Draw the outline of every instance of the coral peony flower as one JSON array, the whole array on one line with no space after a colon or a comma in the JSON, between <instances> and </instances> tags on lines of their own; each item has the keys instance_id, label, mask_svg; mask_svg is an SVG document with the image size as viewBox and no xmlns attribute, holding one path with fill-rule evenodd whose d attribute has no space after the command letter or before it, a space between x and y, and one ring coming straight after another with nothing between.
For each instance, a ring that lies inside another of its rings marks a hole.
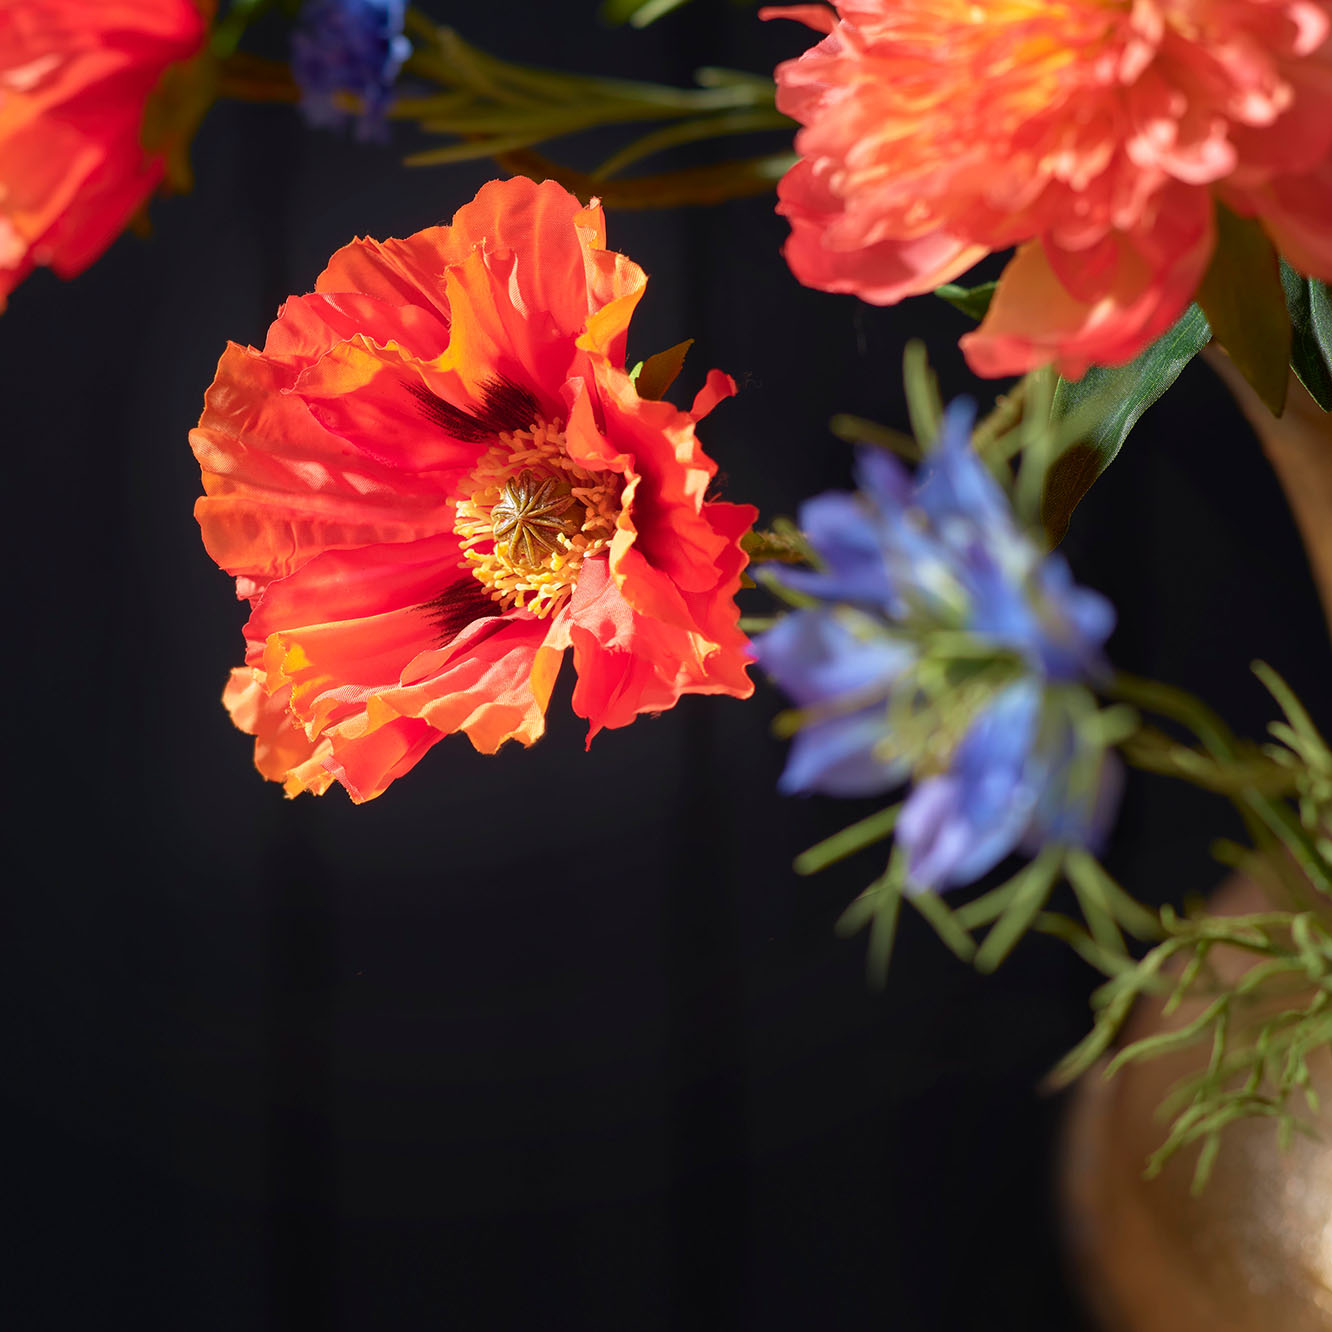
<instances>
[{"instance_id":1,"label":"coral peony flower","mask_svg":"<svg viewBox=\"0 0 1332 1332\"><path fill-rule=\"evenodd\" d=\"M814 48L777 69L779 108L802 124L795 143L803 159L781 181L779 209L792 223L785 254L795 275L808 285L886 305L953 280L990 252L1016 246L985 320L962 344L973 370L991 376L1020 373L1054 359L1065 376L1079 377L1088 365L1124 363L1168 328L1191 302L1213 252L1215 202L1259 219L1276 246L1298 270L1332 280L1332 0L838 0L837 13L818 5L762 13L798 17L827 35Z\"/></svg>"},{"instance_id":2,"label":"coral peony flower","mask_svg":"<svg viewBox=\"0 0 1332 1332\"><path fill-rule=\"evenodd\" d=\"M938 440L915 478L883 451L865 449L858 458L856 493L825 493L800 506L801 526L820 562L819 570L768 569L767 578L811 603L781 617L753 646L761 665L800 708L800 722L780 784L782 791L869 797L912 782L897 825L897 840L908 851L908 887L916 891L971 883L1019 847L1034 852L1047 843L1091 847L1103 840L1118 794L1118 766L1081 722L1095 707L1083 683L1104 672L1101 650L1113 624L1113 608L1098 594L1076 586L1061 555L1044 552L1018 527L1006 496L970 447L971 407L961 402L950 407Z\"/></svg>"},{"instance_id":3,"label":"coral peony flower","mask_svg":"<svg viewBox=\"0 0 1332 1332\"><path fill-rule=\"evenodd\" d=\"M482 753L537 739L563 653L570 648L577 677L572 707L597 732L670 707L686 692L749 696L748 653L733 599L746 559L739 546L756 510L705 498L716 467L695 440L694 424L735 386L714 370L688 413L639 396L623 362L627 325L647 279L637 265L605 248L600 207L585 208L555 183L491 182L451 222L400 240L355 242L336 253L311 294L286 301L261 350L231 345L223 355L192 442L208 493L196 507L206 546L251 604L245 666L234 672L224 698L238 727L256 736L256 766L293 794L340 781L357 801L374 798L446 734L462 730Z\"/></svg>"},{"instance_id":4,"label":"coral peony flower","mask_svg":"<svg viewBox=\"0 0 1332 1332\"><path fill-rule=\"evenodd\" d=\"M7 0L0 8L0 310L10 292L37 265L49 266L63 277L75 276L100 256L165 179L172 154L203 109L200 97L172 74L201 52L207 29L206 16L192 0Z\"/></svg>"},{"instance_id":5,"label":"coral peony flower","mask_svg":"<svg viewBox=\"0 0 1332 1332\"><path fill-rule=\"evenodd\" d=\"M357 139L385 139L384 117L398 73L412 46L403 34L406 0L307 0L292 38L292 73L302 90L301 108L310 124L322 127L339 127L352 117L337 101L338 93L350 93L362 98L363 108L356 120Z\"/></svg>"}]
</instances>

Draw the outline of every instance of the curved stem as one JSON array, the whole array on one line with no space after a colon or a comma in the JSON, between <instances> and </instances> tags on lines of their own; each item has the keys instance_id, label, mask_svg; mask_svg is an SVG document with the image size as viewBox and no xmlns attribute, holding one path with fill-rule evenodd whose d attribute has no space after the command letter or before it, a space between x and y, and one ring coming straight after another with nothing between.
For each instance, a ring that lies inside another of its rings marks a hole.
<instances>
[{"instance_id":1,"label":"curved stem","mask_svg":"<svg viewBox=\"0 0 1332 1332\"><path fill-rule=\"evenodd\" d=\"M624 209L650 209L712 204L771 192L792 161L792 155L786 152L637 178L603 180L554 162L530 149L496 153L494 160L505 170L537 180L552 179L585 200L597 197L609 207Z\"/></svg>"},{"instance_id":2,"label":"curved stem","mask_svg":"<svg viewBox=\"0 0 1332 1332\"><path fill-rule=\"evenodd\" d=\"M219 62L218 95L244 101L294 104L300 100L301 92L285 62L269 60L238 52L225 57Z\"/></svg>"}]
</instances>

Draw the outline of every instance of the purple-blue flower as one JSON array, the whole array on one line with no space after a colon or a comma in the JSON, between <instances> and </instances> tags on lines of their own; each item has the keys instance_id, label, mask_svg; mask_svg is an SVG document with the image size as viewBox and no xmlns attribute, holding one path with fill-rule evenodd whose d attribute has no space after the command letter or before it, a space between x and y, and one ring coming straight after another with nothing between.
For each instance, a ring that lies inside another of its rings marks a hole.
<instances>
[{"instance_id":1,"label":"purple-blue flower","mask_svg":"<svg viewBox=\"0 0 1332 1332\"><path fill-rule=\"evenodd\" d=\"M910 771L904 757L886 752L883 714L895 682L912 661L911 649L884 637L866 617L849 610L840 612L818 609L793 611L754 643L761 664L799 707L809 708L809 715L795 737L778 788L787 794L813 791L844 797L879 794L901 784Z\"/></svg>"},{"instance_id":2,"label":"purple-blue flower","mask_svg":"<svg viewBox=\"0 0 1332 1332\"><path fill-rule=\"evenodd\" d=\"M800 724L780 784L783 791L869 796L912 781L896 828L907 856L909 890L942 889L974 881L1015 851L1035 852L1048 843L1096 847L1106 832L1118 791L1118 763L1081 724L1092 708L1085 683L1103 673L1102 647L1113 625L1113 609L1100 595L1077 586L1062 556L1045 552L1017 522L1007 496L971 447L972 408L963 402L948 409L938 439L914 476L887 452L865 449L857 456L857 491L821 494L800 507L801 527L821 566L815 570L769 569L770 581L812 603L787 614L754 642L759 663L800 708Z\"/></svg>"},{"instance_id":3,"label":"purple-blue flower","mask_svg":"<svg viewBox=\"0 0 1332 1332\"><path fill-rule=\"evenodd\" d=\"M364 106L355 126L357 139L381 139L387 135L384 118L395 79L412 46L403 34L406 0L307 0L292 38L292 73L302 91L301 108L310 124L322 127L342 126L351 116L337 103L337 93L352 93L361 99Z\"/></svg>"},{"instance_id":4,"label":"purple-blue flower","mask_svg":"<svg viewBox=\"0 0 1332 1332\"><path fill-rule=\"evenodd\" d=\"M914 786L903 807L896 829L898 842L907 850L907 889L915 891L945 889L975 881L1017 849L1033 853L1050 843L1100 849L1119 790L1119 765L1113 756L1081 747L1069 712L1050 704L1037 681L1024 677L997 694L970 725L944 773L924 778Z\"/></svg>"},{"instance_id":5,"label":"purple-blue flower","mask_svg":"<svg viewBox=\"0 0 1332 1332\"><path fill-rule=\"evenodd\" d=\"M1100 650L1114 623L1113 608L1099 594L1076 586L1061 555L1044 553L1016 521L1006 495L970 446L974 408L963 400L949 407L937 442L914 478L896 459L881 450L862 449L857 458L855 493L830 492L807 501L800 509L800 526L825 567L821 571L779 570L771 575L778 584L823 600L848 602L879 610L909 635L953 628L1023 658L1036 671L1052 679L1081 679L1101 669Z\"/></svg>"}]
</instances>

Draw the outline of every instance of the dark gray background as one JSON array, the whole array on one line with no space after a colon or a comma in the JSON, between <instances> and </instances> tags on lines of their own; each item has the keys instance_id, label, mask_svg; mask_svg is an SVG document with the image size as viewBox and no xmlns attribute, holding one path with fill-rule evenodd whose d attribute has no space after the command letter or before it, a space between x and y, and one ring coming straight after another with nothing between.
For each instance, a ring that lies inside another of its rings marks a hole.
<instances>
[{"instance_id":1,"label":"dark gray background","mask_svg":"<svg viewBox=\"0 0 1332 1332\"><path fill-rule=\"evenodd\" d=\"M563 677L542 743L484 759L451 739L371 806L353 808L340 790L290 803L258 777L217 696L240 651L241 607L202 550L190 512L200 481L185 439L226 338L258 343L283 297L309 289L330 252L356 234L400 235L449 216L492 172L482 165L408 173L388 150L306 131L287 110L224 105L210 115L197 141L195 194L154 207L155 240L125 239L74 284L34 275L0 318L10 553L10 855L3 948L7 1207L18 1239L6 1249L5 1304L17 1329L495 1329L1078 1328L1048 1189L1062 1106L1036 1093L1039 1076L1082 1031L1092 976L1052 944L1027 942L998 977L981 981L953 960L914 916L905 920L887 991L866 988L862 940L838 941L832 922L880 864L873 852L812 881L791 875L791 856L870 806L775 796L784 748L767 731L780 699L763 684L752 701L686 699L669 715L601 736L586 755ZM1253 735L1272 711L1247 666L1260 653L1308 696L1331 677L1328 645L1299 544L1254 440L1206 368L1196 364L1146 420L1077 516L1067 547L1080 578L1117 602L1116 663L1198 689ZM609 216L610 241L652 274L630 338L631 361L690 335L698 339L676 397L686 402L710 365L728 369L743 388L702 430L733 497L774 516L847 477L847 452L824 428L834 410L905 424L898 368L907 336L925 334L949 394L973 388L953 346L967 321L930 297L886 311L799 288L777 254L785 227L761 198L710 210ZM699 0L646 33L597 29L590 5L495 4L471 14L464 34L504 55L574 69L682 80L703 62L765 70L806 43L799 29ZM1158 780L1131 782L1110 863L1145 898L1180 900L1219 878L1205 851L1218 826L1211 801ZM564 154L591 164L610 141Z\"/></svg>"}]
</instances>

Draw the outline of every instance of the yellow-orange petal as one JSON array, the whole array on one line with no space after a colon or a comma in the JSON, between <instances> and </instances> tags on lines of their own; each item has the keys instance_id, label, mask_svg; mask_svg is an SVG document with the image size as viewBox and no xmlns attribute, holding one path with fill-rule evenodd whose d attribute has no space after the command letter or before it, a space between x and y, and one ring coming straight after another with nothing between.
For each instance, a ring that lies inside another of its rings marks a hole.
<instances>
[{"instance_id":1,"label":"yellow-orange petal","mask_svg":"<svg viewBox=\"0 0 1332 1332\"><path fill-rule=\"evenodd\" d=\"M289 796L305 789L320 795L335 779L322 762L332 751L327 742L310 741L302 728L293 721L285 707L287 692L284 688L275 696L269 693L265 673L260 669L246 666L232 670L222 700L237 728L255 737L254 759L256 768L265 778L283 783Z\"/></svg>"}]
</instances>

